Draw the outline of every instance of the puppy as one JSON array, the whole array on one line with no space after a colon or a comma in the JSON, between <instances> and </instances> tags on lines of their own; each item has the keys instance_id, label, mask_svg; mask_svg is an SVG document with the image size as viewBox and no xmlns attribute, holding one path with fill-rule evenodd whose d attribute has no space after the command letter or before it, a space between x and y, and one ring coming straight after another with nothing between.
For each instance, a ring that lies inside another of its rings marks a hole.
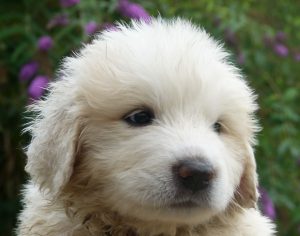
<instances>
[{"instance_id":1,"label":"puppy","mask_svg":"<svg viewBox=\"0 0 300 236\"><path fill-rule=\"evenodd\" d=\"M50 85L48 97L30 108L39 114L26 130L32 133L32 140L27 150L28 160L26 167L31 179L24 189L24 208L19 217L18 235L26 236L30 235L119 236L129 235L154 236L268 236L274 234L274 225L258 211L256 204L258 196L256 166L252 148L255 141L254 135L258 128L253 114L257 108L255 97L237 68L228 61L228 53L202 29L180 19L165 21L161 19L152 19L151 23L133 22L131 26L119 25L119 31L106 31L82 49L76 57L66 58L58 80Z\"/></svg>"}]
</instances>

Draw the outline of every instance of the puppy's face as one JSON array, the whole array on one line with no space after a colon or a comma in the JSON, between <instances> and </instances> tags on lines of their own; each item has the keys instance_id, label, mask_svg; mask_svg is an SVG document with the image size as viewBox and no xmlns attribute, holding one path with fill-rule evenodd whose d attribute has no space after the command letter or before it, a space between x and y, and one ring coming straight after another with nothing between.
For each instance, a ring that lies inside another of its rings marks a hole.
<instances>
[{"instance_id":1,"label":"puppy's face","mask_svg":"<svg viewBox=\"0 0 300 236\"><path fill-rule=\"evenodd\" d=\"M255 166L250 145L254 126L252 116L255 106L251 92L234 67L226 63L226 55L215 42L211 40L205 32L194 28L189 23L178 21L171 24L155 21L149 25L137 26L133 29L122 28L120 32L109 32L83 50L80 58L71 59L67 62L68 74L76 85L76 97L81 115L85 119L79 136L82 153L75 158L75 167L70 181L70 185L84 185L86 193L83 201L91 207L103 206L107 209L144 220L154 220L181 223L190 223L203 222L225 210L230 203L237 200L235 196L241 196L246 188L250 192L240 198L250 201L255 193Z\"/></svg>"}]
</instances>

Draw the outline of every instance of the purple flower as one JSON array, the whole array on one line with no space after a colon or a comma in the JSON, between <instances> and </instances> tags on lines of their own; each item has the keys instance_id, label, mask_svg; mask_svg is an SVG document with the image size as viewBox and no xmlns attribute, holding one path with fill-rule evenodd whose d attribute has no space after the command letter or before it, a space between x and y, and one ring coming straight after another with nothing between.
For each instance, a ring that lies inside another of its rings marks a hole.
<instances>
[{"instance_id":1,"label":"purple flower","mask_svg":"<svg viewBox=\"0 0 300 236\"><path fill-rule=\"evenodd\" d=\"M52 48L53 46L53 41L51 37L49 36L43 36L39 38L38 43L38 49L45 52Z\"/></svg>"},{"instance_id":2,"label":"purple flower","mask_svg":"<svg viewBox=\"0 0 300 236\"><path fill-rule=\"evenodd\" d=\"M119 30L117 26L111 23L107 23L109 22L101 24L100 29L106 31L117 31Z\"/></svg>"},{"instance_id":3,"label":"purple flower","mask_svg":"<svg viewBox=\"0 0 300 236\"><path fill-rule=\"evenodd\" d=\"M52 28L58 26L67 26L65 25L69 24L69 19L67 15L65 14L55 15L49 22L48 21L47 28Z\"/></svg>"},{"instance_id":4,"label":"purple flower","mask_svg":"<svg viewBox=\"0 0 300 236\"><path fill-rule=\"evenodd\" d=\"M289 52L288 48L283 44L279 43L276 43L273 47L274 52L279 56L284 57L288 56Z\"/></svg>"},{"instance_id":5,"label":"purple flower","mask_svg":"<svg viewBox=\"0 0 300 236\"><path fill-rule=\"evenodd\" d=\"M75 5L79 3L81 1L79 0L60 0L60 5L63 7L70 7Z\"/></svg>"},{"instance_id":6,"label":"purple flower","mask_svg":"<svg viewBox=\"0 0 300 236\"><path fill-rule=\"evenodd\" d=\"M285 41L286 39L287 38L285 33L281 31L277 32L277 34L275 35L275 39L277 42L281 42L281 43Z\"/></svg>"},{"instance_id":7,"label":"purple flower","mask_svg":"<svg viewBox=\"0 0 300 236\"><path fill-rule=\"evenodd\" d=\"M90 22L86 24L84 28L86 33L86 34L91 35L95 33L97 31L98 27L97 23L93 21L90 21Z\"/></svg>"},{"instance_id":8,"label":"purple flower","mask_svg":"<svg viewBox=\"0 0 300 236\"><path fill-rule=\"evenodd\" d=\"M28 80L35 75L38 69L38 63L34 61L28 63L23 65L19 73L19 77L20 81L26 81Z\"/></svg>"},{"instance_id":9,"label":"purple flower","mask_svg":"<svg viewBox=\"0 0 300 236\"><path fill-rule=\"evenodd\" d=\"M49 82L48 77L41 75L39 75L35 77L29 86L28 90L28 94L30 97L31 98L35 100L39 99L43 94L45 89L47 86Z\"/></svg>"},{"instance_id":10,"label":"purple flower","mask_svg":"<svg viewBox=\"0 0 300 236\"><path fill-rule=\"evenodd\" d=\"M294 58L296 61L300 61L300 53L298 52L299 53L295 53ZM299 162L300 164L300 160L299 158Z\"/></svg>"},{"instance_id":11,"label":"purple flower","mask_svg":"<svg viewBox=\"0 0 300 236\"><path fill-rule=\"evenodd\" d=\"M141 5L134 3L130 2L127 0L119 0L118 9L123 16L128 17L133 19L142 20L146 22L149 22L150 20L150 16L147 12Z\"/></svg>"},{"instance_id":12,"label":"purple flower","mask_svg":"<svg viewBox=\"0 0 300 236\"><path fill-rule=\"evenodd\" d=\"M267 192L264 188L260 187L259 190L261 197L260 202L261 200L261 209L263 214L273 220L276 218L276 213L274 205L272 200Z\"/></svg>"}]
</instances>

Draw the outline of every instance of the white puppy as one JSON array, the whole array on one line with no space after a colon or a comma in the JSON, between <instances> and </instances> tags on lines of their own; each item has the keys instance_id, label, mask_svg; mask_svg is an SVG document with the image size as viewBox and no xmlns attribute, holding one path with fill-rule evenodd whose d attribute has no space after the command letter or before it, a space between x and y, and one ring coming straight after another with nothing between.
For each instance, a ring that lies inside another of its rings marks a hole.
<instances>
[{"instance_id":1,"label":"white puppy","mask_svg":"<svg viewBox=\"0 0 300 236\"><path fill-rule=\"evenodd\" d=\"M257 126L253 114L257 108L255 97L238 71L227 59L228 54L203 30L184 20L165 21L154 18L150 24L133 22L131 26L119 26L119 31L104 32L89 45L85 46L76 57L65 60L60 79L50 86L50 92L46 99L33 106L39 115L28 128L33 137L27 151L28 161L26 168L31 178L24 191L24 209L19 218L18 235L74 235L78 236L95 235L182 236L186 235L211 236L268 236L274 233L273 224L257 210L257 182L256 167L252 147Z\"/></svg>"}]
</instances>

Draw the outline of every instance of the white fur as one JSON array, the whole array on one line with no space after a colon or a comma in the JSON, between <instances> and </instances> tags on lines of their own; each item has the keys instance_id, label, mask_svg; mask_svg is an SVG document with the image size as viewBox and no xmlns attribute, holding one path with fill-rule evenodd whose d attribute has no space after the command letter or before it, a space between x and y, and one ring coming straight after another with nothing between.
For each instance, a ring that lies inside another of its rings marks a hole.
<instances>
[{"instance_id":1,"label":"white fur","mask_svg":"<svg viewBox=\"0 0 300 236\"><path fill-rule=\"evenodd\" d=\"M252 235L268 236L274 233L273 224L256 210L257 192L256 168L252 148L257 127L253 114L257 108L254 96L239 72L227 59L227 53L203 30L186 21L179 19L168 21L154 18L150 24L133 22L131 26L119 25L120 31L107 31L98 36L91 44L84 47L76 57L66 59L58 81L52 83L48 97L31 108L40 114L28 128L33 137L27 151L28 159L26 169L32 178L24 190L24 209L19 218L18 235L160 235L243 236ZM180 160L186 158L198 159L203 157L217 171L210 193L203 198L192 199L198 207L189 208L169 206L174 203L188 201L190 196L177 196L177 189L172 176L171 166ZM122 118L132 110L148 107L154 111L155 119L151 125L140 127L130 127ZM222 131L219 135L213 128L213 124L218 121L222 123Z\"/></svg>"}]
</instances>

